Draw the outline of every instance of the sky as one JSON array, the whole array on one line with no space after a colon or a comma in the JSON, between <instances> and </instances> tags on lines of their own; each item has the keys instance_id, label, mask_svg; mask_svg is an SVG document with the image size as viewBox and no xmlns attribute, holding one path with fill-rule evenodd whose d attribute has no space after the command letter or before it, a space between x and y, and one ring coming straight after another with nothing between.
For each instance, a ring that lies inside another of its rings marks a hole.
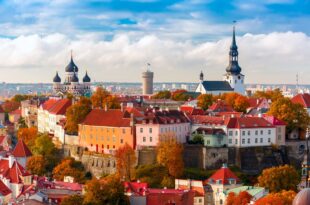
<instances>
[{"instance_id":1,"label":"sky","mask_svg":"<svg viewBox=\"0 0 310 205\"><path fill-rule=\"evenodd\" d=\"M221 80L228 62L228 55L232 32L232 22L236 20L236 32L239 51L239 63L245 76L245 83L296 83L296 74L299 74L299 84L310 84L310 0L184 0L47 0L0 0L0 81L35 83L39 82L48 83L52 81L56 71L60 72L60 77L64 80L64 70L70 59L70 54L72 50L74 60L79 68L79 77L82 78L87 69L92 81L119 82L141 82L141 72L145 70L147 63L151 64L155 82L198 82L200 70L204 71L206 80Z\"/></svg>"}]
</instances>

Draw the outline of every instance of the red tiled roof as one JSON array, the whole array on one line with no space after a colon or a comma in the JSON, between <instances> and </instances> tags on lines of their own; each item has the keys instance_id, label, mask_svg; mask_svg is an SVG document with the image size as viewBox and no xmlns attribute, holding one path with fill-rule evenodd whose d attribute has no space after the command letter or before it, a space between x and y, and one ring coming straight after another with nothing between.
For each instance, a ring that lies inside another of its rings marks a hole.
<instances>
[{"instance_id":1,"label":"red tiled roof","mask_svg":"<svg viewBox=\"0 0 310 205\"><path fill-rule=\"evenodd\" d=\"M9 168L9 160L5 159L1 159L3 160L0 160L0 174L7 179L9 179L11 183L22 183L21 176L29 176L30 174L16 161L15 160L11 168Z\"/></svg>"},{"instance_id":2,"label":"red tiled roof","mask_svg":"<svg viewBox=\"0 0 310 205\"><path fill-rule=\"evenodd\" d=\"M21 115L21 110L19 109L17 109L9 113L11 115Z\"/></svg>"},{"instance_id":3,"label":"red tiled roof","mask_svg":"<svg viewBox=\"0 0 310 205\"><path fill-rule=\"evenodd\" d=\"M244 114L241 112L236 112L232 111L234 112L220 112L216 113L216 116L220 116L229 117L233 116L238 117L240 117Z\"/></svg>"},{"instance_id":4,"label":"red tiled roof","mask_svg":"<svg viewBox=\"0 0 310 205\"><path fill-rule=\"evenodd\" d=\"M142 196L147 189L148 188L148 184L147 183L135 182L124 182L124 186L126 194L127 193L131 193L135 194L140 195Z\"/></svg>"},{"instance_id":5,"label":"red tiled roof","mask_svg":"<svg viewBox=\"0 0 310 205\"><path fill-rule=\"evenodd\" d=\"M86 117L84 121L81 123L84 125L105 126L118 127L129 127L130 125L130 118L124 118L124 116L125 112L120 111L122 110L115 109L111 109L106 111L102 109L93 109Z\"/></svg>"},{"instance_id":6,"label":"red tiled roof","mask_svg":"<svg viewBox=\"0 0 310 205\"><path fill-rule=\"evenodd\" d=\"M58 101L55 99L50 99L46 101L42 104L43 111L44 110L48 110Z\"/></svg>"},{"instance_id":7,"label":"red tiled roof","mask_svg":"<svg viewBox=\"0 0 310 205\"><path fill-rule=\"evenodd\" d=\"M193 115L189 116L189 117L192 123L197 124L208 124L215 125L213 124L218 125L224 125L224 122L223 117L219 117L203 115Z\"/></svg>"},{"instance_id":8,"label":"red tiled roof","mask_svg":"<svg viewBox=\"0 0 310 205\"><path fill-rule=\"evenodd\" d=\"M67 108L71 106L72 103L71 100L67 99L62 99L57 101L56 101L53 106L50 107L50 109L48 109L49 112L53 114L60 115L65 115Z\"/></svg>"},{"instance_id":9,"label":"red tiled roof","mask_svg":"<svg viewBox=\"0 0 310 205\"><path fill-rule=\"evenodd\" d=\"M182 111L176 110L168 110L152 109L148 109L144 114L144 119L141 121L137 122L137 124L145 123L160 124L167 124L184 123L188 123L189 121L188 119Z\"/></svg>"},{"instance_id":10,"label":"red tiled roof","mask_svg":"<svg viewBox=\"0 0 310 205\"><path fill-rule=\"evenodd\" d=\"M248 99L249 105L249 107L254 108L260 105L264 99L262 98L250 98Z\"/></svg>"},{"instance_id":11,"label":"red tiled roof","mask_svg":"<svg viewBox=\"0 0 310 205\"><path fill-rule=\"evenodd\" d=\"M200 134L205 133L203 134L214 135L226 135L226 134L223 129L215 128L207 128L199 127L196 131Z\"/></svg>"},{"instance_id":12,"label":"red tiled roof","mask_svg":"<svg viewBox=\"0 0 310 205\"><path fill-rule=\"evenodd\" d=\"M181 106L180 109L182 111L186 113L186 114L193 115L204 115L205 113L202 109L193 107L191 106Z\"/></svg>"},{"instance_id":13,"label":"red tiled roof","mask_svg":"<svg viewBox=\"0 0 310 205\"><path fill-rule=\"evenodd\" d=\"M14 156L15 157L27 157L32 156L32 154L28 147L26 145L23 141L24 140L18 140L18 142L15 147L12 153Z\"/></svg>"},{"instance_id":14,"label":"red tiled roof","mask_svg":"<svg viewBox=\"0 0 310 205\"><path fill-rule=\"evenodd\" d=\"M232 112L234 111L232 107L229 105L223 100L218 100L218 101L212 104L208 109L208 111L215 112Z\"/></svg>"},{"instance_id":15,"label":"red tiled roof","mask_svg":"<svg viewBox=\"0 0 310 205\"><path fill-rule=\"evenodd\" d=\"M238 117L234 118L229 118L225 119L225 125L229 128L241 129L246 128L267 128L267 127L272 128L274 127L272 124L263 118L261 117Z\"/></svg>"},{"instance_id":16,"label":"red tiled roof","mask_svg":"<svg viewBox=\"0 0 310 205\"><path fill-rule=\"evenodd\" d=\"M83 188L81 184L77 183L73 183L60 181L56 181L55 183L54 181L54 185L56 189L58 188L71 190L74 191L82 191Z\"/></svg>"},{"instance_id":17,"label":"red tiled roof","mask_svg":"<svg viewBox=\"0 0 310 205\"><path fill-rule=\"evenodd\" d=\"M299 94L293 97L291 100L293 103L299 104L303 105L304 108L310 108L310 94L306 93L304 94Z\"/></svg>"},{"instance_id":18,"label":"red tiled roof","mask_svg":"<svg viewBox=\"0 0 310 205\"><path fill-rule=\"evenodd\" d=\"M283 126L287 125L286 124L286 123L273 116L264 115L263 118L265 119L274 125Z\"/></svg>"},{"instance_id":19,"label":"red tiled roof","mask_svg":"<svg viewBox=\"0 0 310 205\"><path fill-rule=\"evenodd\" d=\"M137 108L133 107L127 107L124 109L130 113L134 113L132 114L136 117L143 117L144 115L143 116L143 111Z\"/></svg>"},{"instance_id":20,"label":"red tiled roof","mask_svg":"<svg viewBox=\"0 0 310 205\"><path fill-rule=\"evenodd\" d=\"M229 182L229 180L235 180L235 183L240 183L240 180L228 167L224 166L223 167L216 171L210 178L206 180L206 183L210 184L215 183L219 183L225 185L231 184Z\"/></svg>"},{"instance_id":21,"label":"red tiled roof","mask_svg":"<svg viewBox=\"0 0 310 205\"><path fill-rule=\"evenodd\" d=\"M6 196L11 193L13 192L0 180L0 192L2 196Z\"/></svg>"}]
</instances>

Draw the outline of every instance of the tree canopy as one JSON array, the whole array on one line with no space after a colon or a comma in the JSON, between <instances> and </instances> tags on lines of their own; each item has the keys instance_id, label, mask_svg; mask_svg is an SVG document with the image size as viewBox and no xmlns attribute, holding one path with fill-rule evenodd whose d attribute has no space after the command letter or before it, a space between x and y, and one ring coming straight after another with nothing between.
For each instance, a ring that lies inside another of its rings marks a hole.
<instances>
[{"instance_id":1,"label":"tree canopy","mask_svg":"<svg viewBox=\"0 0 310 205\"><path fill-rule=\"evenodd\" d=\"M125 145L117 149L115 153L115 157L117 162L116 164L117 172L118 173L120 177L124 177L124 179L128 181L128 180L131 181L134 174L134 166L136 165L136 161L137 159L135 153L135 152L132 147L131 147L126 143Z\"/></svg>"},{"instance_id":2,"label":"tree canopy","mask_svg":"<svg viewBox=\"0 0 310 205\"><path fill-rule=\"evenodd\" d=\"M57 180L63 180L65 176L72 176L76 182L81 183L83 183L85 179L85 175L84 168L81 162L73 160L75 159L73 158L69 157L63 159L60 164L57 165L53 170L53 178L55 178Z\"/></svg>"},{"instance_id":3,"label":"tree canopy","mask_svg":"<svg viewBox=\"0 0 310 205\"><path fill-rule=\"evenodd\" d=\"M280 191L282 192L276 193L271 193L266 196L262 198L257 201L256 201L255 205L292 205L292 203L297 193L291 190L288 191L284 190Z\"/></svg>"},{"instance_id":4,"label":"tree canopy","mask_svg":"<svg viewBox=\"0 0 310 205\"><path fill-rule=\"evenodd\" d=\"M33 174L40 176L43 176L46 172L46 162L45 158L41 155L35 155L28 158L26 166L28 171L29 171Z\"/></svg>"},{"instance_id":5,"label":"tree canopy","mask_svg":"<svg viewBox=\"0 0 310 205\"><path fill-rule=\"evenodd\" d=\"M197 99L197 103L198 107L203 108L201 109L206 110L213 104L214 100L214 96L211 94L200 94Z\"/></svg>"},{"instance_id":6,"label":"tree canopy","mask_svg":"<svg viewBox=\"0 0 310 205\"><path fill-rule=\"evenodd\" d=\"M279 192L283 190L296 190L298 184L300 180L299 177L298 173L294 167L289 165L283 165L285 166L274 167L268 168L263 170L262 174L258 177L258 180L259 186L267 188L271 193L274 193Z\"/></svg>"},{"instance_id":7,"label":"tree canopy","mask_svg":"<svg viewBox=\"0 0 310 205\"><path fill-rule=\"evenodd\" d=\"M152 99L170 99L171 97L171 92L167 90L163 90L165 91L160 91L154 95L153 94Z\"/></svg>"},{"instance_id":8,"label":"tree canopy","mask_svg":"<svg viewBox=\"0 0 310 205\"><path fill-rule=\"evenodd\" d=\"M229 205L245 205L249 204L250 201L252 197L248 192L244 191L243 191L238 194L233 193L235 192L230 192L228 195L227 199L226 200L226 204Z\"/></svg>"},{"instance_id":9,"label":"tree canopy","mask_svg":"<svg viewBox=\"0 0 310 205\"><path fill-rule=\"evenodd\" d=\"M177 90L173 92L172 91L171 98L172 100L179 101L186 101L191 97L188 93L187 95L187 91L183 89L178 89L180 90Z\"/></svg>"}]
</instances>

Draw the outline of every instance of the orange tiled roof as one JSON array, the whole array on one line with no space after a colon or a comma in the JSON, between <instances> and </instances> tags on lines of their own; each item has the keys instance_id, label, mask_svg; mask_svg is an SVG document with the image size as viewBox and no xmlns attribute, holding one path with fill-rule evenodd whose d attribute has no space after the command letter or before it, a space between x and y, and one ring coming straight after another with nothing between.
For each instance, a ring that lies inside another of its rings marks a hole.
<instances>
[{"instance_id":1,"label":"orange tiled roof","mask_svg":"<svg viewBox=\"0 0 310 205\"><path fill-rule=\"evenodd\" d=\"M310 94L306 93L304 94L299 94L293 97L291 100L293 103L300 104L304 106L304 108L310 108Z\"/></svg>"}]
</instances>

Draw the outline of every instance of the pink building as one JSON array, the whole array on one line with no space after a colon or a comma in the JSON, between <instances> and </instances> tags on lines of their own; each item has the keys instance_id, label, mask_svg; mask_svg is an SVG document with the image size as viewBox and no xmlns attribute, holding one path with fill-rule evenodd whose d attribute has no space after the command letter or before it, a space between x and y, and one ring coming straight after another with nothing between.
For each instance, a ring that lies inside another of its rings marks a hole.
<instances>
[{"instance_id":1,"label":"pink building","mask_svg":"<svg viewBox=\"0 0 310 205\"><path fill-rule=\"evenodd\" d=\"M161 137L165 137L167 136L175 138L179 143L185 143L190 134L190 124L189 119L185 116L183 112L176 110L162 110L150 109L144 112L144 118L136 123L136 140L138 149L149 146L153 147L157 145Z\"/></svg>"}]
</instances>

